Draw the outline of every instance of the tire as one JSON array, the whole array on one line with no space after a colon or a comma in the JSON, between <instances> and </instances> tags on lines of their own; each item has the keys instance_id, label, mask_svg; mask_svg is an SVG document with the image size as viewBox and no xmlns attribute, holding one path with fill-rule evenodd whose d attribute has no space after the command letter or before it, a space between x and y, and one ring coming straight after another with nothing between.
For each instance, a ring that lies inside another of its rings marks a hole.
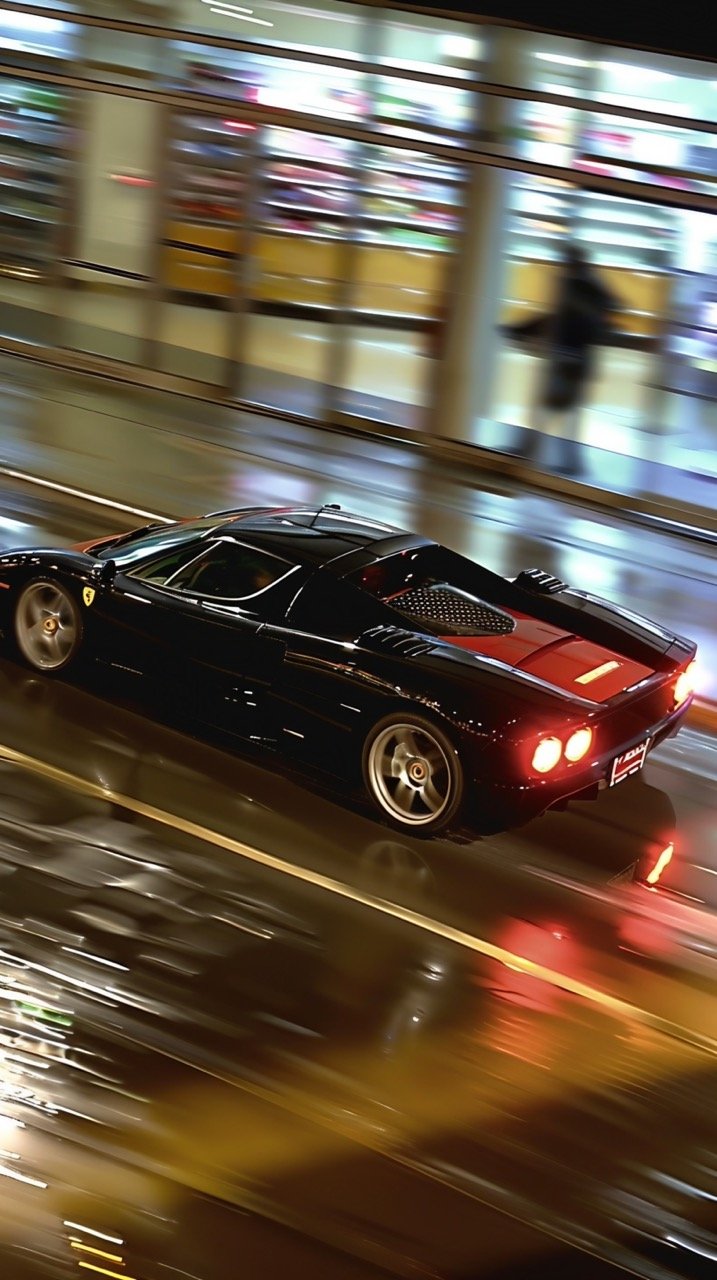
<instances>
[{"instance_id":1,"label":"tire","mask_svg":"<svg viewBox=\"0 0 717 1280\"><path fill-rule=\"evenodd\" d=\"M444 731L430 720L412 712L399 710L377 722L368 734L363 749L362 764L364 784L370 798L385 820L405 834L432 835L445 830L457 816L463 800L464 781L463 770L455 747Z\"/></svg>"},{"instance_id":2,"label":"tire","mask_svg":"<svg viewBox=\"0 0 717 1280\"><path fill-rule=\"evenodd\" d=\"M39 672L54 674L64 671L75 661L82 645L84 628L79 606L69 589L53 579L38 578L28 582L19 594L14 613L14 639L19 655L26 665Z\"/></svg>"}]
</instances>

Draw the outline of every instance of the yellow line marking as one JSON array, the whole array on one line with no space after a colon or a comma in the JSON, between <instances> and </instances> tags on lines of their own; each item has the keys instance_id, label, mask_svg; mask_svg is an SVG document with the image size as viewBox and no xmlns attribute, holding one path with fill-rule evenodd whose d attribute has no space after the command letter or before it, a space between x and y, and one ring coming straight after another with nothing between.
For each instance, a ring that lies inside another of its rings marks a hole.
<instances>
[{"instance_id":1,"label":"yellow line marking","mask_svg":"<svg viewBox=\"0 0 717 1280\"><path fill-rule=\"evenodd\" d=\"M132 1280L132 1277L127 1276L125 1273L121 1273L103 1268L85 1261L78 1261L78 1267L86 1269L110 1277L114 1280Z\"/></svg>"},{"instance_id":2,"label":"yellow line marking","mask_svg":"<svg viewBox=\"0 0 717 1280\"><path fill-rule=\"evenodd\" d=\"M539 964L486 940L397 904L364 892L324 874L290 862L190 820L95 783L0 743L0 760L95 799L105 800L151 821L227 851L287 877L303 882L434 935L585 1000L619 1019L634 1021L687 1043L695 1045L717 1056L717 1039L696 1032L599 989Z\"/></svg>"},{"instance_id":3,"label":"yellow line marking","mask_svg":"<svg viewBox=\"0 0 717 1280\"><path fill-rule=\"evenodd\" d=\"M576 678L575 683L587 684L618 668L621 664L616 660L611 660L587 672Z\"/></svg>"},{"instance_id":4,"label":"yellow line marking","mask_svg":"<svg viewBox=\"0 0 717 1280\"><path fill-rule=\"evenodd\" d=\"M123 1264L123 1260L122 1256L109 1253L73 1239L70 1243L72 1249L83 1251L99 1257L105 1260Z\"/></svg>"}]
</instances>

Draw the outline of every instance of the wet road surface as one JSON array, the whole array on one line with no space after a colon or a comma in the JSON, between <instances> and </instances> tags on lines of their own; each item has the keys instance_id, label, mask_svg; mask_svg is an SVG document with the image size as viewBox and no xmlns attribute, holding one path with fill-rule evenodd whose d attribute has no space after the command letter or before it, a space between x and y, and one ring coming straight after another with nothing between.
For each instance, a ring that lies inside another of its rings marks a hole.
<instances>
[{"instance_id":1,"label":"wet road surface","mask_svg":"<svg viewBox=\"0 0 717 1280\"><path fill-rule=\"evenodd\" d=\"M475 1277L608 1274L567 1249L575 1246L646 1276L701 1276L714 1267L717 1012L715 919L714 742L690 729L655 753L642 775L590 804L547 816L512 834L470 843L397 839L347 797L327 797L321 781L262 751L228 751L222 741L187 732L176 707L142 713L143 691L86 678L73 684L36 678L7 661L0 662L0 1126L4 1237L11 1275L77 1275L77 1260L141 1279L177 1274L212 1280L279 1274ZM4 495L2 544L73 540L134 523L58 498L47 504L18 487ZM656 892L632 882L632 866L651 867L668 842L676 850Z\"/></svg>"}]
</instances>

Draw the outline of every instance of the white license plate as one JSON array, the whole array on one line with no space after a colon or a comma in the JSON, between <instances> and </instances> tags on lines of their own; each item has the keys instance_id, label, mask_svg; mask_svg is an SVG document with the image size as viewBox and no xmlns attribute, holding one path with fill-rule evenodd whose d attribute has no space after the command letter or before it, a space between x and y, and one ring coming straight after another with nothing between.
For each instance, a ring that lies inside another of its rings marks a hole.
<instances>
[{"instance_id":1,"label":"white license plate","mask_svg":"<svg viewBox=\"0 0 717 1280\"><path fill-rule=\"evenodd\" d=\"M650 743L649 738L615 758L612 765L609 782L609 786L614 786L633 774L640 771L644 764Z\"/></svg>"}]
</instances>

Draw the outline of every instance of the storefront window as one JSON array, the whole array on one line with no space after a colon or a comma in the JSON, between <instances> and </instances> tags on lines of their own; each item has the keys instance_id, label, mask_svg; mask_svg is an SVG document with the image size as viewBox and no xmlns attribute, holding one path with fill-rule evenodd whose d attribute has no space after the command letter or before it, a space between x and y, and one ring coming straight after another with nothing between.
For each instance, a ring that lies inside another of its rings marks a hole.
<instances>
[{"instance_id":1,"label":"storefront window","mask_svg":"<svg viewBox=\"0 0 717 1280\"><path fill-rule=\"evenodd\" d=\"M367 15L365 8L336 0L313 0L308 5L289 0L256 0L250 7L203 0L178 0L175 11L177 25L185 30L225 36L244 42L257 42L304 51L336 54L344 58L363 58Z\"/></svg>"},{"instance_id":2,"label":"storefront window","mask_svg":"<svg viewBox=\"0 0 717 1280\"><path fill-rule=\"evenodd\" d=\"M55 342L56 296L54 286L62 222L70 173L70 123L71 97L66 91L6 78L0 85L0 291L2 332L11 337L42 344Z\"/></svg>"},{"instance_id":3,"label":"storefront window","mask_svg":"<svg viewBox=\"0 0 717 1280\"><path fill-rule=\"evenodd\" d=\"M717 215L689 210L678 210L674 214L675 230L674 271L663 337L662 387L663 391L660 425L663 433L665 462L684 471L717 479L717 283Z\"/></svg>"},{"instance_id":4,"label":"storefront window","mask_svg":"<svg viewBox=\"0 0 717 1280\"><path fill-rule=\"evenodd\" d=\"M169 80L179 88L207 95L226 97L279 110L290 110L337 119L364 119L369 112L369 102L365 89L365 78L362 73L323 65L209 46L181 43L173 48L173 70Z\"/></svg>"},{"instance_id":5,"label":"storefront window","mask_svg":"<svg viewBox=\"0 0 717 1280\"><path fill-rule=\"evenodd\" d=\"M470 437L475 443L525 455L542 468L573 474L579 467L585 478L614 489L634 489L655 463L686 466L686 452L691 452L693 469L704 471L715 437L716 308L717 219L713 216L588 191L527 175L511 175L504 212L496 211L497 226L505 225L502 242L491 246L502 258L494 328L498 339L490 397L482 413L477 406ZM583 342L563 338L566 279L580 275L580 298L599 298ZM482 304L489 313L495 301L486 295ZM573 267L569 254L577 253L580 265Z\"/></svg>"},{"instance_id":6,"label":"storefront window","mask_svg":"<svg viewBox=\"0 0 717 1280\"><path fill-rule=\"evenodd\" d=\"M370 146L362 166L363 179L360 196L360 245L356 254L346 369L339 402L345 414L418 427L428 400L433 360L440 352L445 321L447 276L459 223L464 175L460 168L418 152Z\"/></svg>"},{"instance_id":7,"label":"storefront window","mask_svg":"<svg viewBox=\"0 0 717 1280\"><path fill-rule=\"evenodd\" d=\"M35 66L39 59L51 59L55 61L72 61L77 52L76 28L72 24L53 17L19 12L0 8L0 57L3 62L21 66Z\"/></svg>"},{"instance_id":8,"label":"storefront window","mask_svg":"<svg viewBox=\"0 0 717 1280\"><path fill-rule=\"evenodd\" d=\"M289 59L283 59L247 54L247 72L249 87L244 99L262 106L283 110L293 110L337 119L363 119L368 114L369 104L365 89L365 79L362 73Z\"/></svg>"},{"instance_id":9,"label":"storefront window","mask_svg":"<svg viewBox=\"0 0 717 1280\"><path fill-rule=\"evenodd\" d=\"M114 84L152 88L161 53L161 42L139 35L107 30L100 27L86 27L82 31L84 61L74 68L75 72L94 80Z\"/></svg>"},{"instance_id":10,"label":"storefront window","mask_svg":"<svg viewBox=\"0 0 717 1280\"><path fill-rule=\"evenodd\" d=\"M350 238L355 197L357 144L297 130L268 128L262 133L259 213L253 243L253 262L249 292L249 311L239 329L236 394L242 399L320 418L322 413L324 390L337 337L337 311L341 301L346 266L345 245Z\"/></svg>"},{"instance_id":11,"label":"storefront window","mask_svg":"<svg viewBox=\"0 0 717 1280\"><path fill-rule=\"evenodd\" d=\"M380 42L378 60L380 64L463 79L475 79L482 73L485 50L482 29L471 25L449 20L429 18L416 14L385 10L381 13Z\"/></svg>"},{"instance_id":12,"label":"storefront window","mask_svg":"<svg viewBox=\"0 0 717 1280\"><path fill-rule=\"evenodd\" d=\"M558 95L582 97L589 92L594 65L591 46L581 40L506 28L495 27L487 30L486 36L490 53L490 79L497 83Z\"/></svg>"},{"instance_id":13,"label":"storefront window","mask_svg":"<svg viewBox=\"0 0 717 1280\"><path fill-rule=\"evenodd\" d=\"M161 270L162 300L157 328L159 368L212 383L226 382L238 263L247 248L248 238L243 215L247 188L248 154L255 128L238 119L179 112L172 119L169 187L162 229Z\"/></svg>"},{"instance_id":14,"label":"storefront window","mask_svg":"<svg viewBox=\"0 0 717 1280\"><path fill-rule=\"evenodd\" d=\"M574 159L574 151L579 115L576 109L552 103L516 101L506 101L505 127L502 131L502 144L501 150L539 164L570 167Z\"/></svg>"},{"instance_id":15,"label":"storefront window","mask_svg":"<svg viewBox=\"0 0 717 1280\"><path fill-rule=\"evenodd\" d=\"M427 85L410 80L403 80L393 77L382 77L377 80L374 111L382 132L410 139L450 141L453 136L457 139L475 125L475 100L470 92L443 85Z\"/></svg>"},{"instance_id":16,"label":"storefront window","mask_svg":"<svg viewBox=\"0 0 717 1280\"><path fill-rule=\"evenodd\" d=\"M713 193L717 179L717 134L700 133L650 121L612 116L595 112L587 115L583 126L581 150L575 162L577 168L589 173L647 183L688 191Z\"/></svg>"},{"instance_id":17,"label":"storefront window","mask_svg":"<svg viewBox=\"0 0 717 1280\"><path fill-rule=\"evenodd\" d=\"M593 97L598 101L625 107L713 122L717 122L717 77L714 64L705 63L633 50L620 50L603 48L598 59Z\"/></svg>"}]
</instances>

